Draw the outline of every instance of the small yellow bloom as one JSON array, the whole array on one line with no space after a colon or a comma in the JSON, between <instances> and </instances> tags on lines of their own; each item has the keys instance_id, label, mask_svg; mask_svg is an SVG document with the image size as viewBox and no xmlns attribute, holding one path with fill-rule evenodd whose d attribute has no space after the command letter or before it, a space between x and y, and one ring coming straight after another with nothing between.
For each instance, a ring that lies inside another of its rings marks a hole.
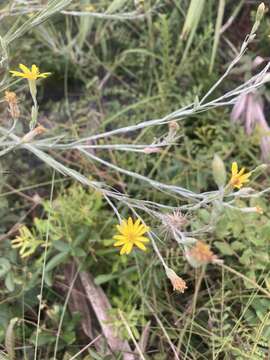
<instances>
[{"instance_id":1,"label":"small yellow bloom","mask_svg":"<svg viewBox=\"0 0 270 360\"><path fill-rule=\"evenodd\" d=\"M26 66L22 64L20 64L19 67L22 71L23 72L15 71L10 71L10 73L14 76L21 77L30 80L36 80L39 78L44 78L48 77L51 73L47 72L48 73L40 73L39 69L34 63L31 68L31 69Z\"/></svg>"},{"instance_id":2,"label":"small yellow bloom","mask_svg":"<svg viewBox=\"0 0 270 360\"><path fill-rule=\"evenodd\" d=\"M19 230L19 234L15 239L11 241L12 247L13 248L19 248L19 254L22 259L30 256L35 253L35 252L39 246L43 246L44 242L35 238L35 237L27 227L23 225Z\"/></svg>"},{"instance_id":3,"label":"small yellow bloom","mask_svg":"<svg viewBox=\"0 0 270 360\"><path fill-rule=\"evenodd\" d=\"M115 247L121 246L120 255L129 254L132 250L135 245L141 250L146 251L145 243L149 242L149 239L143 235L150 230L150 228L141 223L140 219L137 219L134 223L131 217L129 217L128 220L123 220L120 225L116 226L120 234L116 235L113 237L116 241L114 244Z\"/></svg>"},{"instance_id":4,"label":"small yellow bloom","mask_svg":"<svg viewBox=\"0 0 270 360\"><path fill-rule=\"evenodd\" d=\"M243 185L243 184L248 182L251 174L251 172L245 173L244 175L245 169L246 168L242 168L239 172L238 170L238 166L237 162L233 162L232 164L231 171L231 178L229 184L234 187L240 189Z\"/></svg>"}]
</instances>

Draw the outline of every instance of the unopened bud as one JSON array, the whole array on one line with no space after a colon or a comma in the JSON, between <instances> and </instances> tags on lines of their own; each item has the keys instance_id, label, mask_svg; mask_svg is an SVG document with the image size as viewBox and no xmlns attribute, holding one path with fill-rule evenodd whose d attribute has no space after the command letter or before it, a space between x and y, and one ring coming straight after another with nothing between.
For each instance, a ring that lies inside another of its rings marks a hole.
<instances>
[{"instance_id":1,"label":"unopened bud","mask_svg":"<svg viewBox=\"0 0 270 360\"><path fill-rule=\"evenodd\" d=\"M37 135L40 135L46 132L46 127L45 129L42 125L38 125L38 126L29 132L22 138L22 142L24 142L24 143L32 141Z\"/></svg>"},{"instance_id":2,"label":"unopened bud","mask_svg":"<svg viewBox=\"0 0 270 360\"><path fill-rule=\"evenodd\" d=\"M212 163L212 169L213 175L215 182L219 188L221 188L225 185L226 181L226 171L224 163L222 159L216 154L215 153Z\"/></svg>"},{"instance_id":3,"label":"unopened bud","mask_svg":"<svg viewBox=\"0 0 270 360\"><path fill-rule=\"evenodd\" d=\"M262 19L265 13L265 4L262 2L258 7L257 9L255 21L258 22L260 22Z\"/></svg>"},{"instance_id":4,"label":"unopened bud","mask_svg":"<svg viewBox=\"0 0 270 360\"><path fill-rule=\"evenodd\" d=\"M179 128L179 126L177 122L176 121L172 121L170 122L169 123L169 129L172 131L177 131Z\"/></svg>"},{"instance_id":5,"label":"unopened bud","mask_svg":"<svg viewBox=\"0 0 270 360\"><path fill-rule=\"evenodd\" d=\"M270 166L268 165L264 163L265 164L262 164L255 168L257 169L254 170L258 171L256 170L265 170Z\"/></svg>"},{"instance_id":6,"label":"unopened bud","mask_svg":"<svg viewBox=\"0 0 270 360\"><path fill-rule=\"evenodd\" d=\"M254 207L256 208L256 212L260 214L263 214L264 210L263 212L263 209L259 206Z\"/></svg>"}]
</instances>

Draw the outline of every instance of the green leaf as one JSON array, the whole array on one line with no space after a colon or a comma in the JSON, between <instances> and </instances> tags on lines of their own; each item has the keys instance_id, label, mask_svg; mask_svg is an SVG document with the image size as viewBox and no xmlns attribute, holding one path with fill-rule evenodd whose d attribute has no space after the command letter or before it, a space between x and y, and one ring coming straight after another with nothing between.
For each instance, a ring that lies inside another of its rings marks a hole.
<instances>
[{"instance_id":1,"label":"green leaf","mask_svg":"<svg viewBox=\"0 0 270 360\"><path fill-rule=\"evenodd\" d=\"M95 277L94 281L96 285L100 285L110 281L118 277L118 276L110 274L102 274Z\"/></svg>"},{"instance_id":2,"label":"green leaf","mask_svg":"<svg viewBox=\"0 0 270 360\"><path fill-rule=\"evenodd\" d=\"M246 244L245 246L242 242L238 241L234 241L233 243L232 241L231 247L234 251L238 251L242 250L246 248Z\"/></svg>"},{"instance_id":3,"label":"green leaf","mask_svg":"<svg viewBox=\"0 0 270 360\"><path fill-rule=\"evenodd\" d=\"M219 250L223 255L233 255L234 253L231 246L227 243L225 242L221 242L217 241L215 242L214 243L214 244Z\"/></svg>"},{"instance_id":4,"label":"green leaf","mask_svg":"<svg viewBox=\"0 0 270 360\"><path fill-rule=\"evenodd\" d=\"M49 333L45 332L41 332L38 337L38 346L41 346L49 344L53 344L55 341L55 336ZM35 340L36 338L35 333L34 333L30 341L34 344L35 344Z\"/></svg>"},{"instance_id":5,"label":"green leaf","mask_svg":"<svg viewBox=\"0 0 270 360\"><path fill-rule=\"evenodd\" d=\"M246 249L243 253L239 260L241 264L248 266L250 266L252 257L253 255L253 253L251 249Z\"/></svg>"},{"instance_id":6,"label":"green leaf","mask_svg":"<svg viewBox=\"0 0 270 360\"><path fill-rule=\"evenodd\" d=\"M237 221L233 221L231 225L232 232L234 237L237 238L238 238L243 231L244 229L244 227L239 218Z\"/></svg>"},{"instance_id":7,"label":"green leaf","mask_svg":"<svg viewBox=\"0 0 270 360\"><path fill-rule=\"evenodd\" d=\"M93 359L94 360L105 360L105 357L103 356L101 356L93 350L92 349L88 349L88 351L92 357Z\"/></svg>"},{"instance_id":8,"label":"green leaf","mask_svg":"<svg viewBox=\"0 0 270 360\"><path fill-rule=\"evenodd\" d=\"M83 242L87 240L89 236L89 227L85 226L87 227L83 227L80 232L78 230L78 234L73 242L73 247L77 247L78 246Z\"/></svg>"},{"instance_id":9,"label":"green leaf","mask_svg":"<svg viewBox=\"0 0 270 360\"><path fill-rule=\"evenodd\" d=\"M72 249L72 255L76 257L84 257L88 254L81 248L74 248L76 249Z\"/></svg>"},{"instance_id":10,"label":"green leaf","mask_svg":"<svg viewBox=\"0 0 270 360\"><path fill-rule=\"evenodd\" d=\"M46 273L47 272L52 270L57 266L62 263L64 263L68 256L68 253L66 252L64 253L60 253L54 256L47 264L45 268Z\"/></svg>"},{"instance_id":11,"label":"green leaf","mask_svg":"<svg viewBox=\"0 0 270 360\"><path fill-rule=\"evenodd\" d=\"M58 241L54 241L52 242L54 249L55 247L58 251L63 252L68 252L72 249L71 248L70 244L67 243L61 240L56 240Z\"/></svg>"},{"instance_id":12,"label":"green leaf","mask_svg":"<svg viewBox=\"0 0 270 360\"><path fill-rule=\"evenodd\" d=\"M5 274L9 272L11 268L10 262L5 258L1 257L3 258L0 258L0 278L5 276Z\"/></svg>"},{"instance_id":13,"label":"green leaf","mask_svg":"<svg viewBox=\"0 0 270 360\"><path fill-rule=\"evenodd\" d=\"M215 182L218 187L218 188L222 188L225 184L226 180L226 171L224 163L222 159L216 154L215 153L212 163L212 169L213 175Z\"/></svg>"},{"instance_id":14,"label":"green leaf","mask_svg":"<svg viewBox=\"0 0 270 360\"><path fill-rule=\"evenodd\" d=\"M121 273L115 274L109 273L111 274L103 274L96 276L94 280L95 284L100 285L115 279L125 277L126 275L131 273L136 274L136 270L137 270L136 266L132 266L122 271Z\"/></svg>"},{"instance_id":15,"label":"green leaf","mask_svg":"<svg viewBox=\"0 0 270 360\"><path fill-rule=\"evenodd\" d=\"M13 274L14 273L10 272L6 275L5 280L5 285L9 292L13 292L15 288L15 286Z\"/></svg>"},{"instance_id":16,"label":"green leaf","mask_svg":"<svg viewBox=\"0 0 270 360\"><path fill-rule=\"evenodd\" d=\"M201 220L205 223L208 223L210 220L211 215L210 214L206 209L201 209L198 211L198 215Z\"/></svg>"},{"instance_id":17,"label":"green leaf","mask_svg":"<svg viewBox=\"0 0 270 360\"><path fill-rule=\"evenodd\" d=\"M115 12L120 10L122 13L123 11L124 6L127 2L127 0L116 0L112 1L106 12L109 14L115 13Z\"/></svg>"}]
</instances>

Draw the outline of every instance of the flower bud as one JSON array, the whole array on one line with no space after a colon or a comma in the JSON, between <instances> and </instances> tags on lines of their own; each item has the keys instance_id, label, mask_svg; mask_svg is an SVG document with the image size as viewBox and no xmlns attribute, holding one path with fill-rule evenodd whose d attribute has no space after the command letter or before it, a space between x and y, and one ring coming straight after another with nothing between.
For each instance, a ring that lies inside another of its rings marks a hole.
<instances>
[{"instance_id":1,"label":"flower bud","mask_svg":"<svg viewBox=\"0 0 270 360\"><path fill-rule=\"evenodd\" d=\"M186 282L180 277L170 268L166 268L166 274L167 276L170 280L172 284L173 288L173 290L175 290L181 293L185 293L183 292L187 289Z\"/></svg>"},{"instance_id":2,"label":"flower bud","mask_svg":"<svg viewBox=\"0 0 270 360\"><path fill-rule=\"evenodd\" d=\"M224 163L222 159L216 154L215 153L212 163L212 170L214 179L216 184L217 184L218 188L222 188L225 185L226 181L226 171Z\"/></svg>"},{"instance_id":3,"label":"flower bud","mask_svg":"<svg viewBox=\"0 0 270 360\"><path fill-rule=\"evenodd\" d=\"M9 111L13 119L18 119L20 115L19 107L18 106L18 102L17 98L16 93L8 91L6 91L5 94L5 99L9 106Z\"/></svg>"},{"instance_id":4,"label":"flower bud","mask_svg":"<svg viewBox=\"0 0 270 360\"><path fill-rule=\"evenodd\" d=\"M38 126L29 132L22 138L22 142L25 143L30 142L37 136L42 134L46 132L46 127L45 129L42 125L38 125Z\"/></svg>"},{"instance_id":5,"label":"flower bud","mask_svg":"<svg viewBox=\"0 0 270 360\"><path fill-rule=\"evenodd\" d=\"M265 4L262 2L258 7L257 9L255 21L258 22L260 22L262 19L264 15L265 11Z\"/></svg>"}]
</instances>

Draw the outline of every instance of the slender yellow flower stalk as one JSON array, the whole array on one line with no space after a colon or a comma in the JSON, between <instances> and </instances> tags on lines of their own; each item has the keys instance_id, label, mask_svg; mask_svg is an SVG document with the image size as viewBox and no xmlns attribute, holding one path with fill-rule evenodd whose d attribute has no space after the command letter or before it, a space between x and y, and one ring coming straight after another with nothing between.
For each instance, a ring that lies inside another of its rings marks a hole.
<instances>
[{"instance_id":1,"label":"slender yellow flower stalk","mask_svg":"<svg viewBox=\"0 0 270 360\"><path fill-rule=\"evenodd\" d=\"M240 189L243 185L243 184L248 182L251 174L251 172L245 173L245 168L242 168L239 172L238 170L238 166L237 162L233 162L232 164L231 171L231 178L229 184L230 185L233 187Z\"/></svg>"},{"instance_id":2,"label":"slender yellow flower stalk","mask_svg":"<svg viewBox=\"0 0 270 360\"><path fill-rule=\"evenodd\" d=\"M11 74L16 77L20 77L28 80L29 88L34 104L32 108L31 116L30 129L31 130L34 128L37 122L38 114L38 109L37 98L36 100L37 93L36 80L39 78L44 78L48 77L51 73L47 72L43 73L40 73L40 71L38 67L34 64L31 66L31 69L24 65L25 64L20 64L19 67L22 71L22 72L11 70L13 71L10 71Z\"/></svg>"},{"instance_id":3,"label":"slender yellow flower stalk","mask_svg":"<svg viewBox=\"0 0 270 360\"><path fill-rule=\"evenodd\" d=\"M170 280L172 284L174 292L175 291L177 291L181 293L185 293L183 292L187 289L186 282L180 277L170 268L166 268L166 274L167 276Z\"/></svg>"},{"instance_id":4,"label":"slender yellow flower stalk","mask_svg":"<svg viewBox=\"0 0 270 360\"><path fill-rule=\"evenodd\" d=\"M137 219L134 223L131 217L129 217L128 220L123 220L120 225L115 226L120 234L118 234L113 237L116 241L113 245L117 247L121 247L120 255L126 254L130 254L133 248L133 246L137 246L140 250L146 251L146 248L144 244L149 242L149 239L143 235L150 230L150 228L141 223L140 219Z\"/></svg>"}]
</instances>

